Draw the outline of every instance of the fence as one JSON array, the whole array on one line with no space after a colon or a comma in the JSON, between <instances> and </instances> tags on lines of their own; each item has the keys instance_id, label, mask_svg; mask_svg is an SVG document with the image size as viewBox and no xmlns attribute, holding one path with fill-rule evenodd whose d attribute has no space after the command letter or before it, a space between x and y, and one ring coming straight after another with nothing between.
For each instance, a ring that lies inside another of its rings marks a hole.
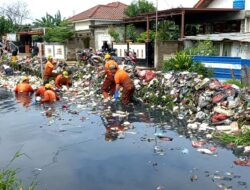
<instances>
[{"instance_id":1,"label":"fence","mask_svg":"<svg viewBox=\"0 0 250 190\"><path fill-rule=\"evenodd\" d=\"M214 73L213 77L220 79L232 79L242 80L246 85L247 83L250 87L250 69L249 71L250 64L250 60L248 59L242 59L239 57L226 57L206 56L193 56L193 60L197 62L201 62L207 67L213 68Z\"/></svg>"}]
</instances>

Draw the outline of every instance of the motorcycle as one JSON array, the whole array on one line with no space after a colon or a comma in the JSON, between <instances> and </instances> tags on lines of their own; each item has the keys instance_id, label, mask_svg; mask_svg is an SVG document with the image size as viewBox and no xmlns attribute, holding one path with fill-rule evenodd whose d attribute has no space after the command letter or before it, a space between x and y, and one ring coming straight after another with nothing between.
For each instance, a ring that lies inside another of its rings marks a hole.
<instances>
[{"instance_id":1,"label":"motorcycle","mask_svg":"<svg viewBox=\"0 0 250 190\"><path fill-rule=\"evenodd\" d=\"M134 66L134 68L137 62L136 52L132 51L125 51L125 57L123 59L123 64L126 65Z\"/></svg>"}]
</instances>

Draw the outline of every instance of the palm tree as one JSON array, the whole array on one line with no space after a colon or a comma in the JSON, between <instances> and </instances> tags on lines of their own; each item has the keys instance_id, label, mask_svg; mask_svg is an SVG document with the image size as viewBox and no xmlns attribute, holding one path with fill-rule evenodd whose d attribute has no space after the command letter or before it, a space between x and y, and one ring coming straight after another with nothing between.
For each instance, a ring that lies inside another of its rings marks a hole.
<instances>
[{"instance_id":1,"label":"palm tree","mask_svg":"<svg viewBox=\"0 0 250 190\"><path fill-rule=\"evenodd\" d=\"M34 26L39 27L50 27L50 28L59 26L66 20L64 19L62 20L61 14L59 10L54 16L50 15L51 14L46 13L46 16L41 18L42 19L37 19L35 20L37 21L33 22Z\"/></svg>"}]
</instances>

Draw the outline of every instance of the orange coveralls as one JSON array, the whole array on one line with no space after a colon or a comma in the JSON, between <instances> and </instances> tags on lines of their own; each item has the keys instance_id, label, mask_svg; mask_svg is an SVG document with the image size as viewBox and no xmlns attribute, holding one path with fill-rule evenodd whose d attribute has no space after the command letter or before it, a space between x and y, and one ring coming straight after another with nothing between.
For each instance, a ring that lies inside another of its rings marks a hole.
<instances>
[{"instance_id":1,"label":"orange coveralls","mask_svg":"<svg viewBox=\"0 0 250 190\"><path fill-rule=\"evenodd\" d=\"M135 88L134 87L133 81L131 80L129 76L124 70L120 69L116 72L116 73L114 77L115 81L115 83L120 85L123 89L122 94L121 101L123 104L127 104L131 102L132 102L132 98L134 91Z\"/></svg>"},{"instance_id":2,"label":"orange coveralls","mask_svg":"<svg viewBox=\"0 0 250 190\"><path fill-rule=\"evenodd\" d=\"M16 87L14 91L17 93L27 93L34 92L34 90L29 83L23 82L21 84L20 82L17 86L16 84Z\"/></svg>"},{"instance_id":3,"label":"orange coveralls","mask_svg":"<svg viewBox=\"0 0 250 190\"><path fill-rule=\"evenodd\" d=\"M42 86L38 88L35 94L35 96L39 96L43 97L44 96L45 88L46 87Z\"/></svg>"},{"instance_id":4,"label":"orange coveralls","mask_svg":"<svg viewBox=\"0 0 250 190\"><path fill-rule=\"evenodd\" d=\"M105 99L111 96L111 98L114 94L115 90L115 85L116 85L114 80L114 76L112 74L109 69L109 66L113 64L118 68L118 64L113 60L110 60L106 62L105 67L105 74L106 76L103 83L102 88L103 95Z\"/></svg>"},{"instance_id":5,"label":"orange coveralls","mask_svg":"<svg viewBox=\"0 0 250 190\"><path fill-rule=\"evenodd\" d=\"M53 72L54 66L49 60L45 65L44 74L43 76L44 80L47 80L51 77L53 77L52 70Z\"/></svg>"},{"instance_id":6,"label":"orange coveralls","mask_svg":"<svg viewBox=\"0 0 250 190\"><path fill-rule=\"evenodd\" d=\"M56 100L60 98L58 97L57 97L56 93L52 90L46 90L44 93L44 97L41 101L41 103L46 103L44 102L48 103L52 103L56 101Z\"/></svg>"},{"instance_id":7,"label":"orange coveralls","mask_svg":"<svg viewBox=\"0 0 250 190\"><path fill-rule=\"evenodd\" d=\"M69 78L63 78L62 74L61 74L57 76L55 80L55 84L57 88L61 88L63 86L61 85L66 85L67 87L71 86L71 82Z\"/></svg>"}]
</instances>

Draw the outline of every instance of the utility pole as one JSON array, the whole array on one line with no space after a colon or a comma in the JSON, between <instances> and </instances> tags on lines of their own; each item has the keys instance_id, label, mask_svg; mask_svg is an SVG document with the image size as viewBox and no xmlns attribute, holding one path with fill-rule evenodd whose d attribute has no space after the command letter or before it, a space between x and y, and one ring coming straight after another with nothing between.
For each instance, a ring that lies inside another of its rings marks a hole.
<instances>
[{"instance_id":1,"label":"utility pole","mask_svg":"<svg viewBox=\"0 0 250 190\"><path fill-rule=\"evenodd\" d=\"M156 23L155 39L154 55L154 67L157 68L158 64L158 48L157 44L158 32L158 0L156 0L156 20L155 25Z\"/></svg>"}]
</instances>

